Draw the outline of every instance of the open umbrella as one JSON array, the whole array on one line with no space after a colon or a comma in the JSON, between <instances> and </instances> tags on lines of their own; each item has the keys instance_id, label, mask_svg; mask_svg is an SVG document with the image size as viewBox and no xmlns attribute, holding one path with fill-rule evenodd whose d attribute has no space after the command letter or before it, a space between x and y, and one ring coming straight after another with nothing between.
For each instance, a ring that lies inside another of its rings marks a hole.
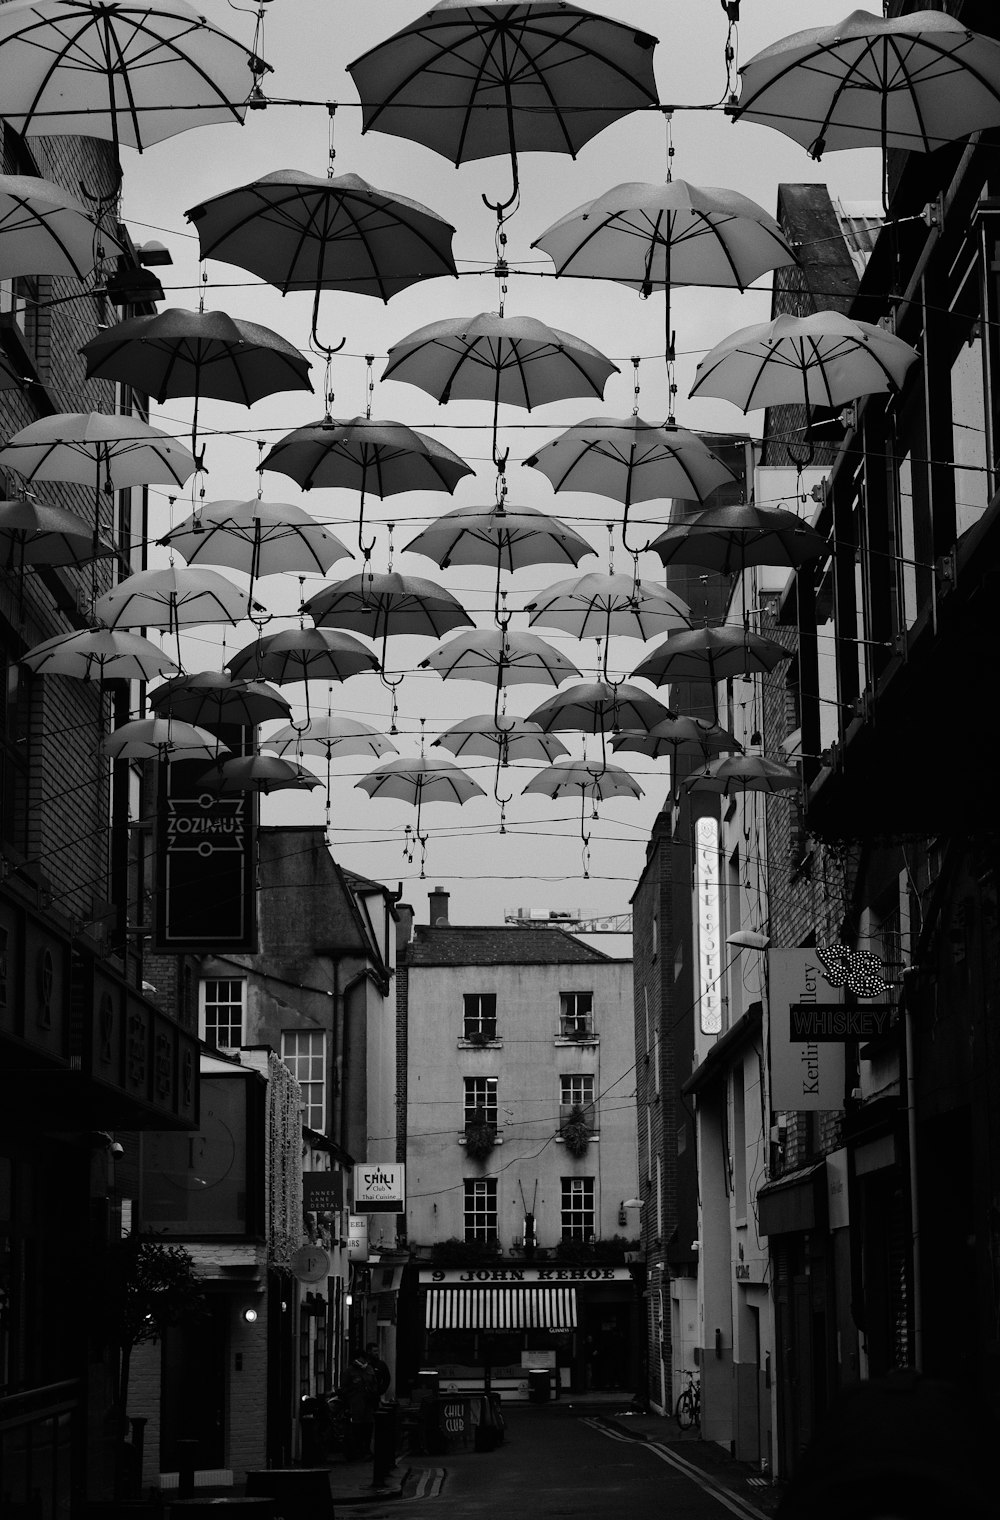
<instances>
[{"instance_id":1,"label":"open umbrella","mask_svg":"<svg viewBox=\"0 0 1000 1520\"><path fill-rule=\"evenodd\" d=\"M527 466L540 470L550 480L555 491L572 490L608 497L623 504L622 533L624 541L630 508L636 502L674 498L703 502L714 489L734 479L733 473L696 434L669 421L666 425L652 424L635 415L625 418L597 416L574 425L524 461Z\"/></svg>"},{"instance_id":2,"label":"open umbrella","mask_svg":"<svg viewBox=\"0 0 1000 1520\"><path fill-rule=\"evenodd\" d=\"M563 216L532 243L552 257L556 275L608 279L631 286L647 296L657 287L665 292L666 357L672 362L675 349L671 324L671 287L682 285L735 288L742 291L764 272L798 262L775 219L753 201L734 190L696 187L682 180L656 184L633 182L621 184Z\"/></svg>"},{"instance_id":3,"label":"open umbrella","mask_svg":"<svg viewBox=\"0 0 1000 1520\"><path fill-rule=\"evenodd\" d=\"M442 756L431 758L422 755L418 757L396 756L358 780L355 785L373 798L385 797L398 799L416 805L415 837L423 849L427 838L421 832L422 808L425 803L440 802L462 804L473 797L486 795L482 788L462 769Z\"/></svg>"},{"instance_id":4,"label":"open umbrella","mask_svg":"<svg viewBox=\"0 0 1000 1520\"><path fill-rule=\"evenodd\" d=\"M366 492L381 498L409 491L424 490L453 492L460 479L474 470L438 440L398 422L374 420L365 415L346 419L327 418L297 429L280 439L263 460L260 468L278 471L295 480L306 492L314 487L357 489L361 494L359 513L359 547L364 548L361 539Z\"/></svg>"},{"instance_id":5,"label":"open umbrella","mask_svg":"<svg viewBox=\"0 0 1000 1520\"><path fill-rule=\"evenodd\" d=\"M356 674L377 671L378 658L357 639L336 629L326 628L292 628L265 635L236 653L225 664L231 674L249 679L265 679L281 684L319 679L343 681Z\"/></svg>"},{"instance_id":6,"label":"open umbrella","mask_svg":"<svg viewBox=\"0 0 1000 1520\"><path fill-rule=\"evenodd\" d=\"M506 686L517 684L557 684L571 676L580 677L581 673L574 664L551 645L536 635L510 631L505 627L485 630L462 631L440 645L421 661L419 668L433 669L444 678L471 679L495 683L494 722L501 723L499 712L501 695Z\"/></svg>"},{"instance_id":7,"label":"open umbrella","mask_svg":"<svg viewBox=\"0 0 1000 1520\"><path fill-rule=\"evenodd\" d=\"M403 547L405 551L421 554L433 560L443 569L455 565L483 565L496 567L495 616L499 617L501 573L539 564L578 564L581 558L596 552L588 542L559 519L530 507L507 508L503 500L491 507L460 507L436 519Z\"/></svg>"},{"instance_id":8,"label":"open umbrella","mask_svg":"<svg viewBox=\"0 0 1000 1520\"><path fill-rule=\"evenodd\" d=\"M742 748L735 736L717 724L701 718L685 715L676 715L656 725L647 731L634 732L623 731L612 737L611 746L615 752L639 753L657 760L666 754L674 762L680 749L697 749L706 761L723 753L739 753Z\"/></svg>"},{"instance_id":9,"label":"open umbrella","mask_svg":"<svg viewBox=\"0 0 1000 1520\"><path fill-rule=\"evenodd\" d=\"M721 627L690 630L672 635L644 658L631 674L635 678L644 678L660 686L678 680L703 680L713 685L732 676L770 673L782 661L791 657L793 651L772 640L745 629Z\"/></svg>"},{"instance_id":10,"label":"open umbrella","mask_svg":"<svg viewBox=\"0 0 1000 1520\"><path fill-rule=\"evenodd\" d=\"M178 673L178 664L148 639L124 629L95 628L55 636L34 647L21 657L21 662L37 674L59 674L79 679L103 681L109 679L148 681L156 676Z\"/></svg>"},{"instance_id":11,"label":"open umbrella","mask_svg":"<svg viewBox=\"0 0 1000 1520\"><path fill-rule=\"evenodd\" d=\"M94 605L94 619L108 627L155 627L167 630L176 636L180 665L180 634L183 627L213 623L236 623L250 614L249 598L224 577L211 570L173 566L134 573L97 598Z\"/></svg>"},{"instance_id":12,"label":"open umbrella","mask_svg":"<svg viewBox=\"0 0 1000 1520\"><path fill-rule=\"evenodd\" d=\"M142 758L169 761L181 759L213 759L230 751L212 732L169 716L157 716L128 721L120 725L101 741L101 752L112 758Z\"/></svg>"},{"instance_id":13,"label":"open umbrella","mask_svg":"<svg viewBox=\"0 0 1000 1520\"><path fill-rule=\"evenodd\" d=\"M275 690L262 681L234 678L229 671L208 671L180 675L167 681L148 696L149 705L156 714L165 714L199 725L214 727L230 725L253 728L261 722L290 715L290 704Z\"/></svg>"},{"instance_id":14,"label":"open umbrella","mask_svg":"<svg viewBox=\"0 0 1000 1520\"><path fill-rule=\"evenodd\" d=\"M530 410L539 405L567 398L602 395L609 376L620 371L612 361L581 339L529 317L487 312L470 317L445 318L417 330L390 347L383 379L395 379L418 386L443 404L452 399L473 399L493 401L493 456L499 467L502 463L497 454L498 409L501 402Z\"/></svg>"},{"instance_id":15,"label":"open umbrella","mask_svg":"<svg viewBox=\"0 0 1000 1520\"><path fill-rule=\"evenodd\" d=\"M8 174L0 176L0 278L8 279L23 275L66 275L83 281L95 267L97 247L101 246L108 257L121 252L120 240L103 227L98 227L83 202L52 181L32 176Z\"/></svg>"},{"instance_id":16,"label":"open umbrella","mask_svg":"<svg viewBox=\"0 0 1000 1520\"><path fill-rule=\"evenodd\" d=\"M267 794L280 790L299 790L316 788L322 785L321 780L303 766L275 756L258 754L231 758L216 765L198 777L198 785L221 794L252 792Z\"/></svg>"},{"instance_id":17,"label":"open umbrella","mask_svg":"<svg viewBox=\"0 0 1000 1520\"><path fill-rule=\"evenodd\" d=\"M625 23L593 14L563 0L502 0L441 0L432 9L348 65L363 104L363 131L374 129L421 142L458 164L504 153L510 155L513 183L511 198L496 207L498 214L518 196L518 152L530 151L575 152L606 126L634 110L658 104L651 59L656 40Z\"/></svg>"},{"instance_id":18,"label":"open umbrella","mask_svg":"<svg viewBox=\"0 0 1000 1520\"><path fill-rule=\"evenodd\" d=\"M180 0L12 0L0 9L0 68L3 74L3 117L15 130L25 136L73 135L109 139L117 152L121 143L140 149L184 131L216 122L242 122L250 97L268 66Z\"/></svg>"},{"instance_id":19,"label":"open umbrella","mask_svg":"<svg viewBox=\"0 0 1000 1520\"><path fill-rule=\"evenodd\" d=\"M726 796L739 792L754 791L768 793L796 790L801 786L801 775L792 767L759 754L741 754L722 757L709 763L705 770L695 772L686 778L685 785L692 790L714 792Z\"/></svg>"},{"instance_id":20,"label":"open umbrella","mask_svg":"<svg viewBox=\"0 0 1000 1520\"><path fill-rule=\"evenodd\" d=\"M784 509L761 507L746 503L710 505L681 523L672 524L649 545L650 551L658 554L665 567L678 564L699 566L723 575L740 574L751 565L796 567L825 553L826 541L796 513Z\"/></svg>"},{"instance_id":21,"label":"open umbrella","mask_svg":"<svg viewBox=\"0 0 1000 1520\"><path fill-rule=\"evenodd\" d=\"M674 715L669 708L646 692L633 684L598 681L581 683L561 690L528 714L529 720L538 724L545 731L576 731L593 734L605 734L618 729L647 730Z\"/></svg>"},{"instance_id":22,"label":"open umbrella","mask_svg":"<svg viewBox=\"0 0 1000 1520\"><path fill-rule=\"evenodd\" d=\"M251 271L286 293L305 290L314 293L312 328L314 342L321 348L317 332L320 292L333 289L375 296L385 301L416 282L445 275L458 276L450 245L455 229L432 210L409 198L378 190L355 174L324 178L286 168L211 198L185 213L197 229L202 259L211 257Z\"/></svg>"},{"instance_id":23,"label":"open umbrella","mask_svg":"<svg viewBox=\"0 0 1000 1520\"><path fill-rule=\"evenodd\" d=\"M62 566L76 564L92 558L109 556L115 552L111 546L99 540L95 547L92 531L72 512L64 508L27 499L0 501L0 563L7 569L23 569L25 564Z\"/></svg>"},{"instance_id":24,"label":"open umbrella","mask_svg":"<svg viewBox=\"0 0 1000 1520\"><path fill-rule=\"evenodd\" d=\"M689 608L677 595L654 583L637 579L634 575L592 572L555 583L525 607L531 623L558 628L580 639L591 637L604 640L602 673L607 680L608 648L610 636L636 637L645 640L661 636L672 630L689 624Z\"/></svg>"},{"instance_id":25,"label":"open umbrella","mask_svg":"<svg viewBox=\"0 0 1000 1520\"><path fill-rule=\"evenodd\" d=\"M453 595L444 588L424 578L392 572L380 573L363 572L323 589L305 602L304 609L320 627L348 629L365 634L374 641L382 640L384 673L386 641L390 635L412 635L438 637L456 628L473 626L473 620Z\"/></svg>"},{"instance_id":26,"label":"open umbrella","mask_svg":"<svg viewBox=\"0 0 1000 1520\"><path fill-rule=\"evenodd\" d=\"M597 819L597 803L613 796L628 796L637 800L643 796L642 788L629 773L620 767L602 762L600 769L594 771L587 763L570 758L558 759L531 779L522 790L524 794L538 794L556 799L568 796L580 796L580 833L584 848L583 877L589 878L589 853L590 837L586 825L586 812L588 800L591 805L591 817Z\"/></svg>"},{"instance_id":27,"label":"open umbrella","mask_svg":"<svg viewBox=\"0 0 1000 1520\"><path fill-rule=\"evenodd\" d=\"M280 573L326 573L337 560L352 555L345 545L297 504L266 502L258 498L247 500L226 500L202 504L195 512L157 542L178 551L190 565L201 563L224 566L250 575L250 596L256 579Z\"/></svg>"},{"instance_id":28,"label":"open umbrella","mask_svg":"<svg viewBox=\"0 0 1000 1520\"><path fill-rule=\"evenodd\" d=\"M162 403L169 398L193 397L192 451L197 457L198 411L201 398L212 398L249 406L275 392L312 388L308 375L311 363L282 336L258 324L234 318L221 311L209 312L171 308L157 313L126 318L93 338L79 350L86 360L86 377L109 379L129 385Z\"/></svg>"},{"instance_id":29,"label":"open umbrella","mask_svg":"<svg viewBox=\"0 0 1000 1520\"><path fill-rule=\"evenodd\" d=\"M552 761L567 754L566 746L552 734L545 733L539 725L527 719L504 714L498 721L495 714L466 716L452 725L433 742L432 746L443 747L458 757L465 754L496 760L501 767L517 761Z\"/></svg>"},{"instance_id":30,"label":"open umbrella","mask_svg":"<svg viewBox=\"0 0 1000 1520\"><path fill-rule=\"evenodd\" d=\"M316 715L304 723L287 725L261 741L260 747L284 757L311 754L327 759L359 755L379 757L396 751L396 746L376 729L367 723L338 714L327 713Z\"/></svg>"},{"instance_id":31,"label":"open umbrella","mask_svg":"<svg viewBox=\"0 0 1000 1520\"><path fill-rule=\"evenodd\" d=\"M934 9L886 18L858 10L832 26L804 30L773 43L755 55L741 69L741 96L731 112L734 119L768 124L803 145L818 160L824 151L876 145L929 152L974 131L1000 124L1000 41L971 32L961 20Z\"/></svg>"},{"instance_id":32,"label":"open umbrella","mask_svg":"<svg viewBox=\"0 0 1000 1520\"><path fill-rule=\"evenodd\" d=\"M102 514L109 527L113 517L113 492L144 484L163 484L181 487L195 469L193 455L165 433L133 416L87 413L59 413L41 418L16 431L0 451L0 465L14 469L25 481L52 480L92 485L95 492L94 541L98 540Z\"/></svg>"},{"instance_id":33,"label":"open umbrella","mask_svg":"<svg viewBox=\"0 0 1000 1520\"><path fill-rule=\"evenodd\" d=\"M918 355L913 347L885 329L832 311L822 311L802 317L782 316L738 330L713 347L698 364L690 395L713 395L732 402L744 411L783 404L839 407L863 395L897 390Z\"/></svg>"}]
</instances>

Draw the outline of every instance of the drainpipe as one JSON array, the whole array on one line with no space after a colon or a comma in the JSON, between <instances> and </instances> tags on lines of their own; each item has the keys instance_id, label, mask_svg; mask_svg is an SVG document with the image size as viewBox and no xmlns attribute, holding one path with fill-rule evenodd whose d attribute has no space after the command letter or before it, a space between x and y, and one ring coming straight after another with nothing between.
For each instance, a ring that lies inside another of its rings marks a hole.
<instances>
[{"instance_id":1,"label":"drainpipe","mask_svg":"<svg viewBox=\"0 0 1000 1520\"><path fill-rule=\"evenodd\" d=\"M920 1228L917 1150L916 1099L912 998L907 995L915 979L910 968L904 971L904 1027L906 1078L906 1102L912 1277L913 1299L913 1366L920 1373L923 1369L922 1288L920 1253Z\"/></svg>"}]
</instances>

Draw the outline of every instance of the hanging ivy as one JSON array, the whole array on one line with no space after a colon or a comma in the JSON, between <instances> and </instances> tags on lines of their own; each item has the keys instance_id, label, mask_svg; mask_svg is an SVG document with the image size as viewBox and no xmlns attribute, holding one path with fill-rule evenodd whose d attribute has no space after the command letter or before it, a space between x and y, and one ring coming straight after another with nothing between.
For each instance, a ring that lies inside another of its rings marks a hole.
<instances>
[{"instance_id":1,"label":"hanging ivy","mask_svg":"<svg viewBox=\"0 0 1000 1520\"><path fill-rule=\"evenodd\" d=\"M465 1133L466 1145L466 1154L474 1160L484 1160L493 1151L496 1141L495 1127L487 1121L485 1110L478 1106L466 1123Z\"/></svg>"},{"instance_id":2,"label":"hanging ivy","mask_svg":"<svg viewBox=\"0 0 1000 1520\"><path fill-rule=\"evenodd\" d=\"M575 1157L582 1157L586 1152L593 1133L582 1104L574 1104L561 1128L560 1132L568 1151Z\"/></svg>"}]
</instances>

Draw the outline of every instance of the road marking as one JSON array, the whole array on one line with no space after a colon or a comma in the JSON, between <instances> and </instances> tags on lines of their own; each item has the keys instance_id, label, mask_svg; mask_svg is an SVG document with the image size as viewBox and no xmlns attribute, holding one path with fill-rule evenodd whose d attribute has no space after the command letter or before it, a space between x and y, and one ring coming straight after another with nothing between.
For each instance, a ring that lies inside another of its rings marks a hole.
<instances>
[{"instance_id":1,"label":"road marking","mask_svg":"<svg viewBox=\"0 0 1000 1520\"><path fill-rule=\"evenodd\" d=\"M421 1469L415 1480L412 1490L406 1497L413 1498L435 1497L440 1493L443 1486L447 1470L435 1468Z\"/></svg>"},{"instance_id":2,"label":"road marking","mask_svg":"<svg viewBox=\"0 0 1000 1520\"><path fill-rule=\"evenodd\" d=\"M742 1520L769 1520L764 1512L748 1502L743 1500L710 1477L695 1465L680 1457L672 1450L654 1441L641 1442L654 1456L670 1465L689 1478ZM608 1427L597 1418L584 1418L581 1422L599 1431L608 1438L618 1441L635 1442L636 1438Z\"/></svg>"}]
</instances>

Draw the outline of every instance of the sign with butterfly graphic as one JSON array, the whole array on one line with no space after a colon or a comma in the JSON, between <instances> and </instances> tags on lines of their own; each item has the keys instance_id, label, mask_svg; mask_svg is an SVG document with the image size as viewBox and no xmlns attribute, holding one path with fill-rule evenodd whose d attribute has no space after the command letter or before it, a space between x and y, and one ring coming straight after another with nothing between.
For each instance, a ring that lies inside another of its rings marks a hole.
<instances>
[{"instance_id":1,"label":"sign with butterfly graphic","mask_svg":"<svg viewBox=\"0 0 1000 1520\"><path fill-rule=\"evenodd\" d=\"M769 1026L771 1089L770 1106L776 1111L824 1111L840 1109L844 1106L845 1082L844 1035L833 1041L818 1038L814 1033L796 1033L797 1028L808 1028L808 1020L845 1013L844 984L832 986L819 952L815 949L769 950L768 955Z\"/></svg>"}]
</instances>

